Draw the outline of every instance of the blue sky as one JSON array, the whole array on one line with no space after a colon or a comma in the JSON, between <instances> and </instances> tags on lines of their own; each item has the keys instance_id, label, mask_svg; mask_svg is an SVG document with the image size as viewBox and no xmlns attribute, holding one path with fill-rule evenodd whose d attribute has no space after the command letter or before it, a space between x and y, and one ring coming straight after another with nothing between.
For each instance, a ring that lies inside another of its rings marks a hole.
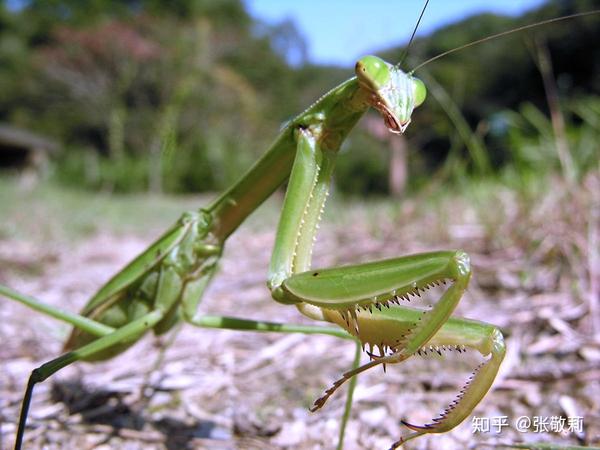
<instances>
[{"instance_id":1,"label":"blue sky","mask_svg":"<svg viewBox=\"0 0 600 450\"><path fill-rule=\"evenodd\" d=\"M358 57L376 50L407 42L422 8L424 2L420 0L320 0L244 0L252 16L269 23L277 23L287 19L292 19L307 42L309 60L315 63L351 66ZM439 27L479 12L494 12L515 15L540 5L544 0L431 0L417 34L426 34Z\"/></svg>"}]
</instances>

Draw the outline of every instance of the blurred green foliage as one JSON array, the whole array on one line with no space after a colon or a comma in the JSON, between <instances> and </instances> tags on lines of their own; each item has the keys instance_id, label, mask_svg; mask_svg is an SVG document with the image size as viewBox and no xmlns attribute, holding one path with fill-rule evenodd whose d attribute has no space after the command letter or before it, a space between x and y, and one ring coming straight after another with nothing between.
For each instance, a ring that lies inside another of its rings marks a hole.
<instances>
[{"instance_id":1,"label":"blurred green foliage","mask_svg":"<svg viewBox=\"0 0 600 450\"><path fill-rule=\"evenodd\" d=\"M523 174L529 170L533 176L542 176L546 171L557 167L556 136L551 124L547 95L539 65L540 49L547 49L551 59L553 80L557 87L560 111L566 120L566 139L570 141L578 135L594 133L591 128L592 116L596 122L600 119L597 108L589 108L587 121L572 113L571 106L583 102L596 103L600 94L600 48L593 43L600 42L600 14L546 25L500 38L450 54L418 70L415 74L429 81L430 97L426 107L416 110L413 119L420 131L412 146L420 149L430 171L442 168L440 173L454 179L468 174L486 176L514 170ZM440 29L428 37L416 40L411 47L408 68L417 66L427 59L470 42L501 32L547 19L593 10L599 6L594 0L551 0L535 10L515 18L491 14L481 14ZM536 153L533 148L522 149L523 140L515 138L524 128L511 128L529 121L527 111L535 109L546 126L536 126L535 139L545 140L543 151ZM574 157L579 165L578 174L582 175L588 170L598 170L599 148L592 144L586 152L593 157L586 158ZM535 164L522 165L522 160L514 155L526 152L539 161ZM391 60L399 60L403 48L386 51L383 55ZM512 118L502 123L498 117ZM575 151L576 144L572 141L571 152ZM466 130L461 128L462 122L467 126Z\"/></svg>"},{"instance_id":2,"label":"blurred green foliage","mask_svg":"<svg viewBox=\"0 0 600 450\"><path fill-rule=\"evenodd\" d=\"M62 150L53 161L51 175L62 183L86 189L117 191L191 192L219 190L229 185L271 144L280 126L340 81L351 75L351 69L313 66L305 62L305 43L292 21L270 26L250 18L241 1L89 0L27 0L16 10L0 0L0 121L49 135L62 143ZM445 180L505 173L526 177L528 173L559 170L544 89L536 62L536 47L541 42L549 49L567 126L567 138L579 175L598 166L597 138L599 117L600 66L600 16L591 16L522 33L461 51L428 65L416 74L431 80L429 101L416 112L408 132L410 186L418 186L435 174ZM520 18L484 14L440 29L427 38L417 39L410 51L409 68L438 53L481 37L538 20L593 9L592 0L555 0ZM351 194L386 193L388 172L386 145L363 128L351 136L338 163L336 188ZM401 48L382 53L392 62L400 59Z\"/></svg>"}]
</instances>

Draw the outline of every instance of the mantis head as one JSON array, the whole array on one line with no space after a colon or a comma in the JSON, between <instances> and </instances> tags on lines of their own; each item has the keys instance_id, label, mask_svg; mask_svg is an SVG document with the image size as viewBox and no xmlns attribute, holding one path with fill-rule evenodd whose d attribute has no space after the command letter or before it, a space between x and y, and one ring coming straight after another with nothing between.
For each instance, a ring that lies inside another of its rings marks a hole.
<instances>
[{"instance_id":1,"label":"mantis head","mask_svg":"<svg viewBox=\"0 0 600 450\"><path fill-rule=\"evenodd\" d=\"M422 104L426 96L426 89L424 83L417 78L405 73L400 69L375 56L365 56L356 63L355 70L360 85L371 93L369 101L371 105L381 113L389 130L394 133L403 133L410 122L414 108Z\"/></svg>"}]
</instances>

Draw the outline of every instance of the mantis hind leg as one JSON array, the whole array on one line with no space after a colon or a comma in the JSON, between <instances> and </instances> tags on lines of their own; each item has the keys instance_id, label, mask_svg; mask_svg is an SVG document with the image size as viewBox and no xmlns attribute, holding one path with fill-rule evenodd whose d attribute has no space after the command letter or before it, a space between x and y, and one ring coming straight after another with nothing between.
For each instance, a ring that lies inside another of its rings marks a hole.
<instances>
[{"instance_id":1,"label":"mantis hind leg","mask_svg":"<svg viewBox=\"0 0 600 450\"><path fill-rule=\"evenodd\" d=\"M151 328L159 322L164 316L164 312L160 310L156 310L82 347L64 354L48 362L33 370L29 378L22 405L15 443L15 450L19 450L21 447L30 403L34 388L36 384L43 381L61 369L77 361L88 358L134 336L136 336Z\"/></svg>"},{"instance_id":2,"label":"mantis hind leg","mask_svg":"<svg viewBox=\"0 0 600 450\"><path fill-rule=\"evenodd\" d=\"M109 334L116 330L114 328L84 316L66 311L56 307L47 304L33 297L23 294L3 285L0 285L0 295L23 304L34 310L38 311L64 322L71 324L79 329L97 337L101 337Z\"/></svg>"}]
</instances>

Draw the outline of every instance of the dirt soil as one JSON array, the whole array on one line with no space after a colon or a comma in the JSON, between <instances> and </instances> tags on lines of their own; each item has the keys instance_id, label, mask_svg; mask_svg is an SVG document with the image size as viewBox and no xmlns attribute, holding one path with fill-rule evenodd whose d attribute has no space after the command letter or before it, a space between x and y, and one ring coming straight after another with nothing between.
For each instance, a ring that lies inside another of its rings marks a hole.
<instances>
[{"instance_id":1,"label":"dirt soil","mask_svg":"<svg viewBox=\"0 0 600 450\"><path fill-rule=\"evenodd\" d=\"M528 442L600 445L600 339L594 337L590 306L600 284L598 253L598 192L591 188L575 213L567 197L553 198L534 212L524 210L511 195L501 196L485 218L465 204L452 203L435 212L422 213L409 204L391 218L384 212L365 221L357 206L344 226L324 224L315 252L314 267L370 260L435 249L462 248L471 254L475 277L456 313L500 326L506 337L508 352L493 389L463 424L448 433L426 436L406 444L407 449L505 448L501 445ZM335 449L346 389L341 389L317 414L307 411L314 400L351 365L355 346L350 342L326 336L291 334L265 334L203 329L182 325L174 335L158 338L149 335L119 358L99 364L76 363L36 387L25 437L28 449ZM405 430L400 421L427 423L453 399L481 357L470 351L464 354L412 358L401 364L371 370L359 377L346 438L346 449L387 449ZM71 311L77 311L104 281L151 242L145 237L99 233L67 250L50 242L0 241L0 282ZM240 230L228 243L220 271L201 303L201 312L292 323L312 323L293 308L271 301L265 282L274 235L272 226L263 231ZM69 332L69 327L3 298L0 302L0 447L11 448L26 378L33 368L61 352L62 341ZM476 430L488 421L492 431Z\"/></svg>"}]
</instances>

